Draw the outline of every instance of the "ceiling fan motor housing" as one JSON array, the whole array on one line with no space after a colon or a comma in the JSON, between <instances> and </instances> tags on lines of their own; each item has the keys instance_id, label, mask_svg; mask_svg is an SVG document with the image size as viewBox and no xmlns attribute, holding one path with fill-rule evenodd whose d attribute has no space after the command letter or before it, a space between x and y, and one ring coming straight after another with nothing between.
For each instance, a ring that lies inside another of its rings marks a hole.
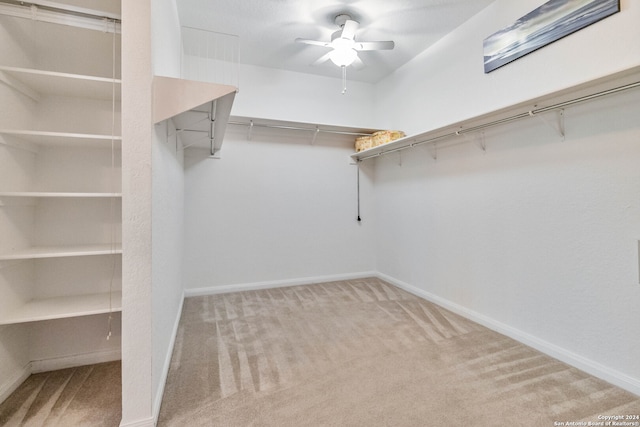
<instances>
[{"instance_id":1,"label":"ceiling fan motor housing","mask_svg":"<svg viewBox=\"0 0 640 427\"><path fill-rule=\"evenodd\" d=\"M343 27L347 20L353 20L351 16L347 14L340 14L336 16L334 20L335 24L341 28Z\"/></svg>"}]
</instances>

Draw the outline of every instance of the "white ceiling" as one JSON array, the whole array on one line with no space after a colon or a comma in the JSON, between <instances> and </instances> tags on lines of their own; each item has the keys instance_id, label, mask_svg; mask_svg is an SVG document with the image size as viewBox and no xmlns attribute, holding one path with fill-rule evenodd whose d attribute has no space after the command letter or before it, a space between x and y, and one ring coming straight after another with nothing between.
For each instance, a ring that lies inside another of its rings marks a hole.
<instances>
[{"instance_id":1,"label":"white ceiling","mask_svg":"<svg viewBox=\"0 0 640 427\"><path fill-rule=\"evenodd\" d=\"M247 0L177 0L181 25L199 28L224 33L238 35L240 40L240 63L340 78L340 69L330 61L318 66L310 66L314 61L327 52L326 48L295 43L297 37L326 41L330 41L330 35L338 29L334 23L335 16L346 12L361 24L356 34L356 41L394 40L396 49L389 51L360 52L359 56L366 65L362 70L348 69L348 79L374 83L383 78L489 5L494 0Z\"/></svg>"}]
</instances>

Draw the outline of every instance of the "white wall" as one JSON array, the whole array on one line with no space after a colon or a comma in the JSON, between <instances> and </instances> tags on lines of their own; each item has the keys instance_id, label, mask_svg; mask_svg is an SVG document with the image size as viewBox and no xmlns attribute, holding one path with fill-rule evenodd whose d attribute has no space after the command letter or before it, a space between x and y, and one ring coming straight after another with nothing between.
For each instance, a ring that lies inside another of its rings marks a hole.
<instances>
[{"instance_id":1,"label":"white wall","mask_svg":"<svg viewBox=\"0 0 640 427\"><path fill-rule=\"evenodd\" d=\"M533 119L486 131L486 155L474 143L440 150L436 162L426 148L416 148L403 153L401 167L396 154L376 161L375 176L377 270L382 273L446 304L511 334L628 389L640 394L640 326L634 313L639 298L637 241L640 237L640 170L637 166L640 106L637 90L566 110L567 137L565 142L541 120ZM482 70L482 39L538 6L538 1L514 2L498 1L378 86L378 115L388 126L418 132L473 116L640 64L640 44L619 41L640 40L640 4L622 0L622 12L487 75Z\"/></svg>"},{"instance_id":2,"label":"white wall","mask_svg":"<svg viewBox=\"0 0 640 427\"><path fill-rule=\"evenodd\" d=\"M176 150L175 139L167 141L164 136L166 123L157 127L154 137L152 162L153 166L152 247L153 254L152 267L153 333L153 374L154 416L158 414L168 370L183 299L183 266L182 262L183 248L184 176L181 147Z\"/></svg>"},{"instance_id":3,"label":"white wall","mask_svg":"<svg viewBox=\"0 0 640 427\"><path fill-rule=\"evenodd\" d=\"M183 298L183 286L182 282L183 270L182 258L183 246L184 176L182 155L183 149L175 138L167 137L167 132L175 134L175 130L168 121L155 126L152 145L152 326L153 333L152 380L153 415L157 419L162 399L164 386L170 363L177 324L179 320ZM180 26L177 13L177 7L174 0L154 0L152 6L152 65L154 75L173 77L180 77Z\"/></svg>"},{"instance_id":4,"label":"white wall","mask_svg":"<svg viewBox=\"0 0 640 427\"><path fill-rule=\"evenodd\" d=\"M640 39L640 5L637 1L621 0L620 12L487 74L483 70L483 39L503 28L540 5L538 0L509 1L498 0L381 82L376 87L376 112L377 126L384 128L398 128L412 134L425 131L515 104L623 70L640 65L640 43L631 42Z\"/></svg>"},{"instance_id":5,"label":"white wall","mask_svg":"<svg viewBox=\"0 0 640 427\"><path fill-rule=\"evenodd\" d=\"M332 78L248 65L240 65L239 90L235 98L232 114L236 116L333 125L351 127L374 128L374 85L367 83L347 81L347 93L342 94L342 82L340 78ZM340 76L340 69L336 66L336 76Z\"/></svg>"},{"instance_id":6,"label":"white wall","mask_svg":"<svg viewBox=\"0 0 640 427\"><path fill-rule=\"evenodd\" d=\"M140 1L122 1L122 21L136 24L123 26L122 45L122 153L122 194L123 245L122 352L122 425L153 426L152 411L152 365L153 356L152 337L152 181L152 137L151 80L152 74L151 57L151 0Z\"/></svg>"},{"instance_id":7,"label":"white wall","mask_svg":"<svg viewBox=\"0 0 640 427\"><path fill-rule=\"evenodd\" d=\"M372 271L374 264L374 256L371 238L373 219L371 191L371 169L366 167L361 173L362 223L357 223L356 167L348 163L348 156L353 150L353 139L320 134L314 146L308 133L255 129L251 141L246 140L247 128L229 126L219 161L192 154L186 156L185 206L185 288L190 289L284 281L312 277L340 275Z\"/></svg>"}]
</instances>

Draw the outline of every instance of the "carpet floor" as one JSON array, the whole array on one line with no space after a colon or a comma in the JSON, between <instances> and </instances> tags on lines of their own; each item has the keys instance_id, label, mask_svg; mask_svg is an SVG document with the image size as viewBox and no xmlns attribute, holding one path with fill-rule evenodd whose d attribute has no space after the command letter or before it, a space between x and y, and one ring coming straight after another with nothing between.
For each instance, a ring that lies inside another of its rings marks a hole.
<instances>
[{"instance_id":1,"label":"carpet floor","mask_svg":"<svg viewBox=\"0 0 640 427\"><path fill-rule=\"evenodd\" d=\"M189 298L185 300L158 422L159 426L550 426L603 421L598 416L640 414L640 398L375 278Z\"/></svg>"},{"instance_id":2,"label":"carpet floor","mask_svg":"<svg viewBox=\"0 0 640 427\"><path fill-rule=\"evenodd\" d=\"M0 426L67 427L75 426L90 427L118 427L121 419L121 373L120 362L105 363L40 373L32 375L0 405Z\"/></svg>"}]
</instances>

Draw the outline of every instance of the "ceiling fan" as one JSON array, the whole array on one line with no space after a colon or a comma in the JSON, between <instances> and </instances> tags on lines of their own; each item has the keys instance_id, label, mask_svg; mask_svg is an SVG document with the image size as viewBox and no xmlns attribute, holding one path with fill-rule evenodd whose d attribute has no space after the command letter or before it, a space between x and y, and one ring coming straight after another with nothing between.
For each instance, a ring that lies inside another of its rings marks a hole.
<instances>
[{"instance_id":1,"label":"ceiling fan","mask_svg":"<svg viewBox=\"0 0 640 427\"><path fill-rule=\"evenodd\" d=\"M340 14L335 17L334 23L341 28L333 33L330 42L319 41L299 38L295 40L298 43L314 45L332 49L313 63L312 65L317 65L330 60L335 64L343 68L343 74L345 67L352 65L356 68L360 68L364 66L361 60L358 56L358 51L387 50L393 49L395 45L393 41L380 41L360 42L355 40L355 34L359 26L358 22L352 19L350 15L346 14Z\"/></svg>"}]
</instances>

